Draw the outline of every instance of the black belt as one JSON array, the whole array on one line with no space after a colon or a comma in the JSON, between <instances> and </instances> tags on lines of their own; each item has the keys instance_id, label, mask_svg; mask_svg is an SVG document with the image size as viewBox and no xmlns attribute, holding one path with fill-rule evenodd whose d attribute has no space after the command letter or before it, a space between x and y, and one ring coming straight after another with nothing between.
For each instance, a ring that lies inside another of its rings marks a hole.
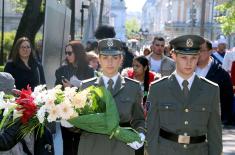
<instances>
[{"instance_id":1,"label":"black belt","mask_svg":"<svg viewBox=\"0 0 235 155\"><path fill-rule=\"evenodd\" d=\"M206 138L206 136L205 135L199 136L195 136L193 137L185 135L180 135L169 132L162 129L160 129L160 131L159 135L163 138L179 143L184 144L192 144L205 142Z\"/></svg>"}]
</instances>

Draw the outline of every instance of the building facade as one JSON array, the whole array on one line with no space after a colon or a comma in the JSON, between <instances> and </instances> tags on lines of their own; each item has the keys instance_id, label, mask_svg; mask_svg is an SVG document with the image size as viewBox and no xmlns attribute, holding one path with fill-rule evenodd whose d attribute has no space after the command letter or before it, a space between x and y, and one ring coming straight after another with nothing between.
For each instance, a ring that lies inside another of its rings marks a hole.
<instances>
[{"instance_id":1,"label":"building facade","mask_svg":"<svg viewBox=\"0 0 235 155\"><path fill-rule=\"evenodd\" d=\"M205 4L205 15L204 26L201 26L202 16L203 12L203 8L202 0L147 0L143 8L142 13L143 11L142 17L143 15L142 22L142 27L147 25L149 28L150 34L155 35L160 35L164 36L168 40L169 40L180 35L189 34L196 34L200 35L200 32L204 31L204 37L213 40L217 39L218 35L222 34L219 24L215 20L215 16L219 16L219 12L213 8L225 1L221 0L207 0ZM229 40L230 46L235 46L235 41L234 35L231 35Z\"/></svg>"},{"instance_id":2,"label":"building facade","mask_svg":"<svg viewBox=\"0 0 235 155\"><path fill-rule=\"evenodd\" d=\"M117 38L123 41L126 41L125 23L126 19L126 10L125 1L123 0L112 0L111 10L110 19L111 19L110 21L110 25L114 26L116 34L116 38Z\"/></svg>"}]
</instances>

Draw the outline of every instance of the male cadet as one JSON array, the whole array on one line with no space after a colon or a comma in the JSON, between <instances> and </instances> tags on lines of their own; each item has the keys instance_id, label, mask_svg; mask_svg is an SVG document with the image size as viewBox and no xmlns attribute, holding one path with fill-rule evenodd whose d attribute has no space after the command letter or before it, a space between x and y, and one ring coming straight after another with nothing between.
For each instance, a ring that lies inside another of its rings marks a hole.
<instances>
[{"instance_id":1,"label":"male cadet","mask_svg":"<svg viewBox=\"0 0 235 155\"><path fill-rule=\"evenodd\" d=\"M203 78L198 77L194 72L199 56L199 47L204 41L204 39L196 35L185 35L174 39L169 43L173 45L174 51L174 56L176 64L176 71L174 72L168 77L163 78L153 83L150 88L148 99L151 105L147 118L147 134L146 138L147 142L147 152L151 155L220 155L222 152L222 131L220 117L219 88L217 84Z\"/></svg>"},{"instance_id":2,"label":"male cadet","mask_svg":"<svg viewBox=\"0 0 235 155\"><path fill-rule=\"evenodd\" d=\"M78 155L82 154L83 155L134 155L136 150L142 147L145 138L144 131L145 123L143 110L141 106L142 96L141 90L140 86L138 82L130 79L122 77L118 72L118 70L122 63L123 58L122 53L122 43L118 40L113 38L101 39L98 44L99 56L99 61L101 68L102 72L102 76L90 79L83 81L82 85L82 89L88 87L92 85L99 86L105 86L111 93L116 103L120 118L120 126L127 127L131 127L137 130L141 138L142 142L135 142L127 144L124 143L115 139L110 139L108 135L89 133L84 131L81 135L78 152Z\"/></svg>"}]
</instances>

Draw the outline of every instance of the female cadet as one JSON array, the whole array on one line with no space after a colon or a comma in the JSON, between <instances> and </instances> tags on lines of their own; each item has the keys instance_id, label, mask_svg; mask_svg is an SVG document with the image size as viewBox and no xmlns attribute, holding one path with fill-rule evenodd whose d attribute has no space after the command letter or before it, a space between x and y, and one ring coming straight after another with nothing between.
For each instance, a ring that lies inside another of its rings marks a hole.
<instances>
[{"instance_id":1,"label":"female cadet","mask_svg":"<svg viewBox=\"0 0 235 155\"><path fill-rule=\"evenodd\" d=\"M145 122L144 121L144 114L141 105L142 95L140 86L138 82L131 79L122 77L118 72L118 70L122 63L123 58L122 53L122 45L120 41L116 39L112 38L108 38L99 41L98 47L99 53L99 61L101 68L102 72L102 76L83 81L82 85L82 89L83 89L92 85L99 86L105 86L111 93L116 103L120 118L120 126L127 127L132 127L138 131L142 141L141 143L135 142L127 144L124 143L115 139L111 139L106 135L90 133L83 131L81 135L78 152L79 155L135 155L135 150L143 146L143 142L145 138L144 131Z\"/></svg>"}]
</instances>

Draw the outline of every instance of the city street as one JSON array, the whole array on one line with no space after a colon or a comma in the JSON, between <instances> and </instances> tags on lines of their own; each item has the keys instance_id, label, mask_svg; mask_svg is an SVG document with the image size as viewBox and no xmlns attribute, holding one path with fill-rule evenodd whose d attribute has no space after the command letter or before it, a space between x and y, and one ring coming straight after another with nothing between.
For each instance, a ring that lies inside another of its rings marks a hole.
<instances>
[{"instance_id":1,"label":"city street","mask_svg":"<svg viewBox=\"0 0 235 155\"><path fill-rule=\"evenodd\" d=\"M235 155L235 127L231 127L233 128L224 129L223 132L223 149L224 155Z\"/></svg>"}]
</instances>

